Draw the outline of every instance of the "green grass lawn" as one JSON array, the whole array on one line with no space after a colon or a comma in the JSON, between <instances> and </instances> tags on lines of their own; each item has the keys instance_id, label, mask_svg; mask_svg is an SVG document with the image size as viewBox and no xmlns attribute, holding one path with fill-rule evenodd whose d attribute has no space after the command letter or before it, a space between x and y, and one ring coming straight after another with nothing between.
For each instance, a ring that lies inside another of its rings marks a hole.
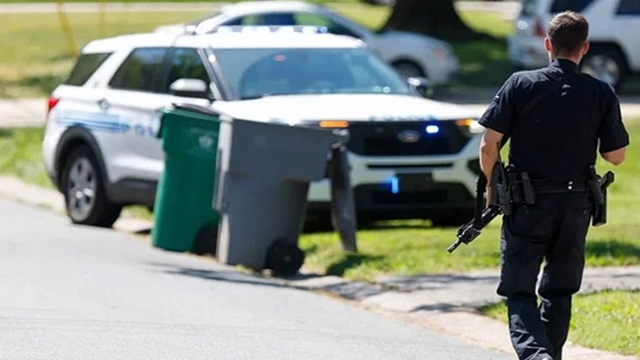
<instances>
[{"instance_id":1,"label":"green grass lawn","mask_svg":"<svg viewBox=\"0 0 640 360\"><path fill-rule=\"evenodd\" d=\"M0 29L0 98L41 97L47 96L67 75L73 63L73 57L70 50L71 44L61 26L57 14L0 14L0 21L3 25ZM461 61L461 74L457 85L497 85L503 82L511 71L505 43L501 42L474 42L456 45L454 48ZM106 14L106 36L149 31L160 25L183 22L202 16L204 12L158 12L150 13L128 12L114 12ZM373 29L377 29L384 24L390 10L383 7L373 7L356 4L332 4L335 10ZM67 17L72 29L74 42L80 47L89 41L100 37L98 26L100 16L96 13L68 13ZM460 14L464 20L474 28L487 32L499 38L504 38L511 30L511 24L501 19L500 14L489 12L468 12Z\"/></svg>"},{"instance_id":2,"label":"green grass lawn","mask_svg":"<svg viewBox=\"0 0 640 360\"><path fill-rule=\"evenodd\" d=\"M442 229L430 228L427 221L398 222L382 223L379 228L358 232L359 254L346 254L340 249L338 235L331 233L305 234L301 239L302 246L307 252L306 264L321 273L344 276L352 279L373 280L378 276L387 274L410 275L451 271L461 271L499 267L499 227L502 219L498 218L490 224L471 245L463 245L452 254L447 254L446 249L455 239L456 228ZM616 175L616 181L608 191L609 201L608 224L602 227L590 229L586 250L587 266L640 265L640 240L637 235L640 231L640 150L636 147L629 148L626 161L622 166L615 168L602 162L598 164L598 173L603 173L607 170L613 170ZM629 128L632 143L640 141L640 124L634 123Z\"/></svg>"},{"instance_id":3,"label":"green grass lawn","mask_svg":"<svg viewBox=\"0 0 640 360\"><path fill-rule=\"evenodd\" d=\"M0 173L13 175L27 182L43 187L53 189L54 187L46 173L42 160L41 145L44 133L42 128L38 127L34 128L8 129L0 129Z\"/></svg>"},{"instance_id":4,"label":"green grass lawn","mask_svg":"<svg viewBox=\"0 0 640 360\"><path fill-rule=\"evenodd\" d=\"M493 268L499 267L499 251L498 240L500 219L496 219L471 245L463 245L453 254L446 253L446 249L455 239L455 228L432 228L427 221L398 221L377 223L375 227L358 233L359 252L355 254L343 253L336 233L319 233L303 234L300 242L307 255L306 265L319 273L343 276L353 279L373 281L378 275L410 275ZM631 147L625 164L615 169L616 179L609 192L610 205L609 222L605 227L590 229L586 250L587 266L640 265L640 241L637 236L640 231L640 185L640 149ZM13 175L38 185L53 188L45 173L41 158L40 145L43 133L41 128L25 129L7 129L0 131L0 173ZM630 126L633 143L640 141L640 124L636 123ZM150 213L139 208L132 208L129 212L148 218ZM612 167L600 163L599 173Z\"/></svg>"},{"instance_id":5,"label":"green grass lawn","mask_svg":"<svg viewBox=\"0 0 640 360\"><path fill-rule=\"evenodd\" d=\"M569 340L573 343L581 346L629 355L640 356L640 292L607 291L598 293L576 296L573 303L573 313L569 336ZM508 318L506 307L503 302L480 309L485 315L498 319L506 323Z\"/></svg>"}]
</instances>

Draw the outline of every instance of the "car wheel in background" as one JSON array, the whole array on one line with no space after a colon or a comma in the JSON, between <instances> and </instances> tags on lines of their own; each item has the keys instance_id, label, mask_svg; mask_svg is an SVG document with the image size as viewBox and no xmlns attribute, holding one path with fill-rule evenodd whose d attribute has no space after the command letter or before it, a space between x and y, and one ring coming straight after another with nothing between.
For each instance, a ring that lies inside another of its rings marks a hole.
<instances>
[{"instance_id":1,"label":"car wheel in background","mask_svg":"<svg viewBox=\"0 0 640 360\"><path fill-rule=\"evenodd\" d=\"M417 77L426 77L420 66L413 62L409 61L399 61L392 64L393 68L404 78Z\"/></svg>"},{"instance_id":2,"label":"car wheel in background","mask_svg":"<svg viewBox=\"0 0 640 360\"><path fill-rule=\"evenodd\" d=\"M82 145L72 150L64 166L62 174L62 187L67 213L74 224L87 225L101 227L111 227L119 217L122 210L122 206L109 202L105 195L104 177L101 171L96 157L88 146Z\"/></svg>"},{"instance_id":3,"label":"car wheel in background","mask_svg":"<svg viewBox=\"0 0 640 360\"><path fill-rule=\"evenodd\" d=\"M595 46L585 55L580 64L581 71L590 75L612 86L618 91L621 89L627 74L627 66L623 56L618 49L611 47L607 47Z\"/></svg>"}]
</instances>

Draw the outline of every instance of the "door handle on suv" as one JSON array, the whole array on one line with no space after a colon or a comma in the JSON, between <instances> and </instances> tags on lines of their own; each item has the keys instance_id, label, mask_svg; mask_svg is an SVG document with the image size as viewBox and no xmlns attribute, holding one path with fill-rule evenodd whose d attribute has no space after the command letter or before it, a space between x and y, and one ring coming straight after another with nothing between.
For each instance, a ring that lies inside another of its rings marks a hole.
<instances>
[{"instance_id":1,"label":"door handle on suv","mask_svg":"<svg viewBox=\"0 0 640 360\"><path fill-rule=\"evenodd\" d=\"M97 102L101 109L106 110L108 109L110 105L108 101L104 98L97 101Z\"/></svg>"}]
</instances>

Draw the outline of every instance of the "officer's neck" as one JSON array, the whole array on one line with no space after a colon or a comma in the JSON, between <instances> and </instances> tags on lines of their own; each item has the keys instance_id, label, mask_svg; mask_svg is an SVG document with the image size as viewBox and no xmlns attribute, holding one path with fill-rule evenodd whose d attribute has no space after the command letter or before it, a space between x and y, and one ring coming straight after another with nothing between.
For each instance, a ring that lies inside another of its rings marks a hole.
<instances>
[{"instance_id":1,"label":"officer's neck","mask_svg":"<svg viewBox=\"0 0 640 360\"><path fill-rule=\"evenodd\" d=\"M554 57L550 60L554 61L559 60L563 60L570 61L577 65L581 60L582 56L571 56L563 55L559 55Z\"/></svg>"}]
</instances>

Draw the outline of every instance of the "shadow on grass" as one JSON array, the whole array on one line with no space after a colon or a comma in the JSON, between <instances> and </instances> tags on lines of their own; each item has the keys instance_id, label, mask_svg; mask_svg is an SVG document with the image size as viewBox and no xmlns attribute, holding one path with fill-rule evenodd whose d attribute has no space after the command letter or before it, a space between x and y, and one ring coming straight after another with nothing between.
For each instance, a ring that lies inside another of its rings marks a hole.
<instances>
[{"instance_id":1,"label":"shadow on grass","mask_svg":"<svg viewBox=\"0 0 640 360\"><path fill-rule=\"evenodd\" d=\"M348 270L359 267L365 264L382 260L385 256L377 255L370 255L353 253L347 255L339 261L332 264L328 267L326 271L327 275L343 276Z\"/></svg>"},{"instance_id":2,"label":"shadow on grass","mask_svg":"<svg viewBox=\"0 0 640 360\"><path fill-rule=\"evenodd\" d=\"M64 82L65 76L58 74L42 74L40 75L23 77L16 82L17 85L21 86L34 88L44 94L48 94L52 92L60 84Z\"/></svg>"},{"instance_id":3,"label":"shadow on grass","mask_svg":"<svg viewBox=\"0 0 640 360\"><path fill-rule=\"evenodd\" d=\"M631 263L636 263L640 262L640 244L636 245L615 240L611 240L604 242L587 242L585 249L586 257L594 257L598 258L609 257L617 259L621 258L625 258Z\"/></svg>"},{"instance_id":4,"label":"shadow on grass","mask_svg":"<svg viewBox=\"0 0 640 360\"><path fill-rule=\"evenodd\" d=\"M12 129L4 128L0 128L0 138L9 138L13 136L14 132Z\"/></svg>"}]
</instances>

